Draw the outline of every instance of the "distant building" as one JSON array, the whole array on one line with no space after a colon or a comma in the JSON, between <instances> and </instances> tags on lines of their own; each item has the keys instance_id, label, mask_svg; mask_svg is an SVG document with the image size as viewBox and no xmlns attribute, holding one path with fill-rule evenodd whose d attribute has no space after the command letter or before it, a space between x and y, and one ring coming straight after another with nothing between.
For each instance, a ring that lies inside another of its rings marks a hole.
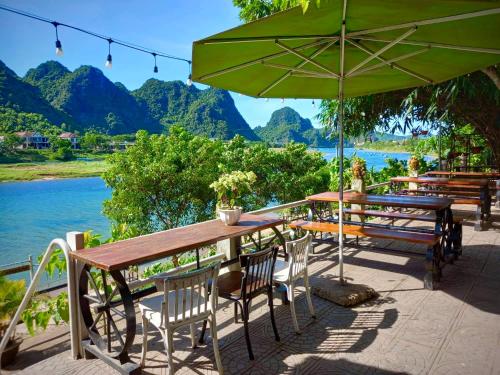
<instances>
[{"instance_id":1,"label":"distant building","mask_svg":"<svg viewBox=\"0 0 500 375\"><path fill-rule=\"evenodd\" d=\"M69 132L64 132L59 135L60 140L61 139L64 139L70 141L72 149L77 149L79 148L78 139L77 135L73 133Z\"/></svg>"},{"instance_id":2,"label":"distant building","mask_svg":"<svg viewBox=\"0 0 500 375\"><path fill-rule=\"evenodd\" d=\"M48 138L44 136L37 132L27 131L23 131L14 133L22 140L22 144L17 148L25 149L30 148L41 149L45 149L50 146Z\"/></svg>"}]
</instances>

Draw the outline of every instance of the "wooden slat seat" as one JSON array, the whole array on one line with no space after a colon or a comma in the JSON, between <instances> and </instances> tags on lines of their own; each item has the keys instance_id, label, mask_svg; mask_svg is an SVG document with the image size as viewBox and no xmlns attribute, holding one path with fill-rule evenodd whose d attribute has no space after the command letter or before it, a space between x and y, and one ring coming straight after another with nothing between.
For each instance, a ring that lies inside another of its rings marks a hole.
<instances>
[{"instance_id":1,"label":"wooden slat seat","mask_svg":"<svg viewBox=\"0 0 500 375\"><path fill-rule=\"evenodd\" d=\"M479 196L479 192L470 191L454 190L445 190L423 189L405 189L404 191L408 193L412 193L433 194L449 195L466 196L478 197Z\"/></svg>"},{"instance_id":2,"label":"wooden slat seat","mask_svg":"<svg viewBox=\"0 0 500 375\"><path fill-rule=\"evenodd\" d=\"M358 225L345 224L343 227L344 234L362 237L368 237L386 239L390 239L420 244L424 244L430 247L436 245L439 241L439 236L431 233L421 233L373 227L369 227ZM339 225L336 223L305 221L300 220L290 223L290 227L294 229L298 228L309 231L317 232L338 233L339 231Z\"/></svg>"},{"instance_id":3,"label":"wooden slat seat","mask_svg":"<svg viewBox=\"0 0 500 375\"><path fill-rule=\"evenodd\" d=\"M429 214L421 214L403 213L395 211L366 210L356 209L344 209L344 213L362 216L369 216L387 218L392 219L396 219L417 221L421 221L435 223L436 219L435 215ZM455 224L463 222L463 218L455 215L453 217L453 221Z\"/></svg>"},{"instance_id":4,"label":"wooden slat seat","mask_svg":"<svg viewBox=\"0 0 500 375\"><path fill-rule=\"evenodd\" d=\"M343 233L347 235L385 239L389 239L418 244L422 244L427 246L425 262L427 271L424 277L424 287L428 289L435 289L441 276L442 260L443 260L442 249L440 241L440 236L433 233L427 233L403 231L376 227L370 227L358 225L343 224ZM290 223L289 226L293 229L299 229L314 232L339 233L339 225L336 223L307 221L299 220Z\"/></svg>"}]
</instances>

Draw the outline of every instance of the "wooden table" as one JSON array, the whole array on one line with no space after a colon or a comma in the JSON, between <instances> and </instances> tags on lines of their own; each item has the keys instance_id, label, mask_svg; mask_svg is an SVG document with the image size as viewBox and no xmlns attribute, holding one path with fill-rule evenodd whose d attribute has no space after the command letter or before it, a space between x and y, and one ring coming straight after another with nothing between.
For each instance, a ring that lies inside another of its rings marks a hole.
<instances>
[{"instance_id":1,"label":"wooden table","mask_svg":"<svg viewBox=\"0 0 500 375\"><path fill-rule=\"evenodd\" d=\"M93 248L80 250L71 253L71 257L84 266L79 277L79 301L83 319L90 340L84 340L83 346L87 355L98 357L120 372L126 374L140 373L140 366L131 362L128 353L136 334L136 315L134 305L134 300L157 291L155 286L132 294L121 271L131 266L137 265L182 253L195 250L199 268L199 248L215 244L220 241L243 236L250 236L257 249L261 249L260 233L257 240L253 239L252 234L271 228L275 232L275 237L285 247L285 241L277 226L284 224L283 219L262 215L243 214L238 224L234 226L226 226L219 220L214 220L112 243ZM125 319L125 331L121 332L114 320L112 312ZM235 258L222 263L225 265L239 261ZM101 317L105 317L105 328L100 326ZM237 255L242 251L238 246ZM89 293L89 285L94 290ZM111 278L112 284L107 283Z\"/></svg>"},{"instance_id":2,"label":"wooden table","mask_svg":"<svg viewBox=\"0 0 500 375\"><path fill-rule=\"evenodd\" d=\"M460 172L438 171L429 171L424 174L425 176L429 176L448 177L453 178L457 177L461 178L465 178L494 179L492 180L500 179L500 172Z\"/></svg>"},{"instance_id":3,"label":"wooden table","mask_svg":"<svg viewBox=\"0 0 500 375\"><path fill-rule=\"evenodd\" d=\"M444 252L443 256L447 257L452 255L452 243L453 215L451 209L452 202L449 198L437 197L405 196L395 195L378 195L350 192L344 194L343 203L373 206L420 209L431 211L435 211L436 218L433 232L441 236L441 245ZM311 203L312 212L319 220L332 221L332 214L326 216L318 207L321 203L339 202L339 194L336 192L325 192L306 197ZM363 225L371 225L368 222Z\"/></svg>"},{"instance_id":4,"label":"wooden table","mask_svg":"<svg viewBox=\"0 0 500 375\"><path fill-rule=\"evenodd\" d=\"M414 183L426 186L434 186L442 188L457 189L465 189L478 191L478 196L480 199L481 219L489 219L491 215L491 196L489 186L489 179L463 179L431 177L397 177L391 178L391 188L395 185L400 185L403 183ZM460 196L460 193L456 194Z\"/></svg>"}]
</instances>

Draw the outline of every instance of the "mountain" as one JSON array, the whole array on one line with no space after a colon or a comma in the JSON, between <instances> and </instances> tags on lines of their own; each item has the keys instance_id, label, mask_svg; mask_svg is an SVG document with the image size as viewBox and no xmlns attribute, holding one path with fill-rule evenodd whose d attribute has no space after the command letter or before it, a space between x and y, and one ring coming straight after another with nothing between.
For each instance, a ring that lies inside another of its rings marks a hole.
<instances>
[{"instance_id":1,"label":"mountain","mask_svg":"<svg viewBox=\"0 0 500 375\"><path fill-rule=\"evenodd\" d=\"M278 145L283 145L291 141L304 143L312 147L335 147L335 142L327 140L320 129L313 128L310 120L302 118L296 111L289 107L285 107L273 112L269 121L264 127L257 127L253 130L261 139L271 144Z\"/></svg>"},{"instance_id":2,"label":"mountain","mask_svg":"<svg viewBox=\"0 0 500 375\"><path fill-rule=\"evenodd\" d=\"M178 124L195 134L204 135L213 138L230 139L239 134L250 140L255 141L260 140L255 134L236 108L233 100L228 91L211 88L200 90L193 86L188 86L180 81L174 81L166 82L155 79L149 79L138 89L132 92L135 97L144 100L149 109L149 115L167 127L173 124Z\"/></svg>"},{"instance_id":3,"label":"mountain","mask_svg":"<svg viewBox=\"0 0 500 375\"><path fill-rule=\"evenodd\" d=\"M39 88L35 87L30 84L23 81L10 69L0 60L0 107L11 108L17 112L32 113L38 113L42 115L49 121L54 124L59 126L64 123L71 126L74 122L71 117L53 107L42 95Z\"/></svg>"},{"instance_id":4,"label":"mountain","mask_svg":"<svg viewBox=\"0 0 500 375\"><path fill-rule=\"evenodd\" d=\"M216 138L229 139L239 133L251 141L259 139L239 113L228 91L212 89L200 90L193 86L189 87L180 81L167 82L154 79L147 80L138 90L130 91L120 82L113 83L97 68L90 66L82 66L72 72L56 61L49 61L29 70L22 79L0 61L0 106L20 112L41 114L50 122L58 126L65 122L66 129L82 131L92 128L111 134L121 134L134 133L141 128L153 133L159 133L172 124L179 124L194 133Z\"/></svg>"}]
</instances>

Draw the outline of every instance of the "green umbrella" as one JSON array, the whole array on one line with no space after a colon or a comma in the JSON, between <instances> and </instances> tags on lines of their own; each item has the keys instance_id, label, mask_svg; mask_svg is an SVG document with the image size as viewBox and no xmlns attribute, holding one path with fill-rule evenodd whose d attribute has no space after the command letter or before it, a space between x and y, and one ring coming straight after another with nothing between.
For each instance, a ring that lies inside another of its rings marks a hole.
<instances>
[{"instance_id":1,"label":"green umbrella","mask_svg":"<svg viewBox=\"0 0 500 375\"><path fill-rule=\"evenodd\" d=\"M339 239L340 277L343 281L342 242L343 176L343 98L359 96L438 83L500 62L500 1L452 0L322 0L320 7L316 7L313 0L305 13L299 6L194 42L192 77L194 81L256 97L337 99L341 101L338 119L340 138Z\"/></svg>"}]
</instances>

